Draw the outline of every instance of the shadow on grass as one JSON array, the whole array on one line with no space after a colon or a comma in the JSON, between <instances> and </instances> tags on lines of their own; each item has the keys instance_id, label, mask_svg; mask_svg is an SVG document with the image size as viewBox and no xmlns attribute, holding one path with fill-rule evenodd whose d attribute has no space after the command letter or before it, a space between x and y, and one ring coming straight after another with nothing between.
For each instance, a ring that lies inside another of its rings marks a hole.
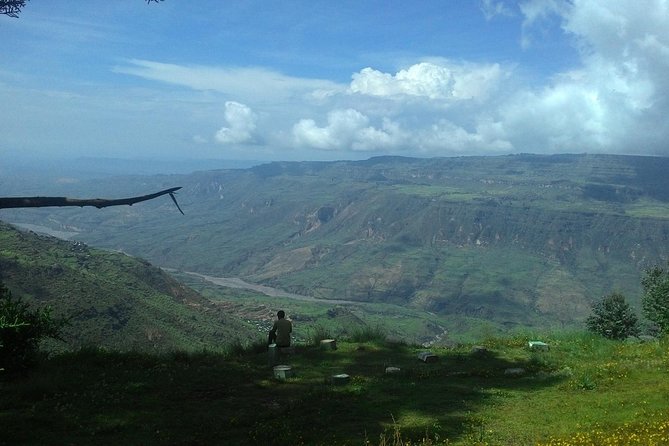
<instances>
[{"instance_id":1,"label":"shadow on grass","mask_svg":"<svg viewBox=\"0 0 669 446\"><path fill-rule=\"evenodd\" d=\"M533 358L509 359L494 353L474 354L452 350L439 350L437 363L424 363L417 358L418 349L399 343L342 343L337 351L326 351L310 346L298 346L295 354L281 359L295 368L296 377L281 381L274 378L265 353L250 350L245 354L182 353L155 355L87 350L57 356L45 362L26 378L0 384L0 421L4 428L2 444L214 444L363 444L366 438L373 443L396 422L406 438L422 438L426 436L455 439L468 435L477 427L476 410L495 399L503 389L522 389L528 391L553 384L557 378L544 373L549 367ZM346 372L351 378L347 385L331 385L330 376ZM509 377L503 371L522 367L527 373L522 377ZM398 374L385 374L388 365L401 368Z\"/></svg>"},{"instance_id":2,"label":"shadow on grass","mask_svg":"<svg viewBox=\"0 0 669 446\"><path fill-rule=\"evenodd\" d=\"M562 379L542 355L528 353L525 357L509 358L490 351L473 353L453 350L437 350L437 362L427 364L417 358L421 349L404 345L386 343L382 345L376 344L344 345L341 351L331 352L330 356L341 356L341 361L324 360L332 372L343 372L351 375L351 383L340 389L332 387L332 393L347 395L333 411L339 429L348 432L349 438L365 433L371 439L377 439L381 433L400 428L405 439L419 440L426 437L456 440L466 435L475 435L481 424L475 413L481 406L503 397L507 390L531 391L558 383ZM399 372L388 374L384 370L389 366L400 368Z\"/></svg>"}]
</instances>

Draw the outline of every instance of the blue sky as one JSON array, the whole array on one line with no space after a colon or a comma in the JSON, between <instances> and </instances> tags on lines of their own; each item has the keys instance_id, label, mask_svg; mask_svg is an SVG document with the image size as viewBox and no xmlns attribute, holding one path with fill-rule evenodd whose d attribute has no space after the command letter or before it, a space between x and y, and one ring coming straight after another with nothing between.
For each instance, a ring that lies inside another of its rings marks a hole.
<instances>
[{"instance_id":1,"label":"blue sky","mask_svg":"<svg viewBox=\"0 0 669 446\"><path fill-rule=\"evenodd\" d=\"M321 1L168 1L148 4L141 0L90 1L30 0L18 19L0 16L0 113L7 118L0 136L0 160L24 155L45 157L198 158L273 160L360 159L378 155L445 156L521 153L612 153L669 155L669 0L563 0Z\"/></svg>"}]
</instances>

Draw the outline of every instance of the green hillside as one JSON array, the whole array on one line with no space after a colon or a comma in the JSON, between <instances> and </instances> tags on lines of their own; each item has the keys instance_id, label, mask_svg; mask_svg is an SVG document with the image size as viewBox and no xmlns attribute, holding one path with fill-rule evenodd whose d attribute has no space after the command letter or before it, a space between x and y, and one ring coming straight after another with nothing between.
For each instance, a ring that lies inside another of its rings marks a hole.
<instances>
[{"instance_id":1,"label":"green hillside","mask_svg":"<svg viewBox=\"0 0 669 446\"><path fill-rule=\"evenodd\" d=\"M469 339L483 332L494 333L499 331L499 327L489 326L476 319L453 315L439 315L396 305L382 303L343 305L337 302L318 300L309 301L271 297L255 292L217 286L197 276L171 271L170 276L141 259L89 247L80 242L65 241L20 230L0 222L0 278L17 297L21 297L34 307L50 306L56 314L69 320L65 330L65 342L47 342L49 350L69 350L84 346L102 347L114 350L153 351L175 350L196 351L202 350L223 351L235 345L250 345L265 339L279 309L284 309L295 324L295 340L306 343L315 333L327 333L331 336L347 336L362 330L383 330L391 338L419 344L446 344Z\"/></svg>"},{"instance_id":2,"label":"green hillside","mask_svg":"<svg viewBox=\"0 0 669 446\"><path fill-rule=\"evenodd\" d=\"M69 323L65 328L65 343L56 343L52 347L56 349L71 349L83 346L93 346L120 350L151 351L215 349L234 342L248 343L256 340L256 336L247 324L178 282L164 272L142 260L118 253L113 253L91 248L80 242L70 242L23 232L0 222L0 278L14 295L37 307L50 306L56 315L68 319Z\"/></svg>"},{"instance_id":3,"label":"green hillside","mask_svg":"<svg viewBox=\"0 0 669 446\"><path fill-rule=\"evenodd\" d=\"M517 156L421 159L382 157L364 161L271 163L249 169L201 172L180 176L130 177L58 186L59 192L73 196L126 196L176 185L183 186L178 198L187 215L180 215L168 199L108 210L75 210L3 211L3 218L13 222L38 223L60 231L71 231L74 239L144 257L158 265L217 276L235 277L318 298L390 303L437 313L483 318L505 327L541 323L566 325L583 321L593 300L612 291L621 291L638 305L640 271L669 257L669 158L591 155Z\"/></svg>"}]
</instances>

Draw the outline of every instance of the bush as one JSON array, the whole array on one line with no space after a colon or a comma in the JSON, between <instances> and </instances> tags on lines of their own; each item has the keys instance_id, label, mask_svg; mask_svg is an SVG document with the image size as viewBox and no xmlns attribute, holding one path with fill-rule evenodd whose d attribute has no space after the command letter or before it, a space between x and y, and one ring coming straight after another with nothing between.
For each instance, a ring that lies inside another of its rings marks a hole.
<instances>
[{"instance_id":1,"label":"bush","mask_svg":"<svg viewBox=\"0 0 669 446\"><path fill-rule=\"evenodd\" d=\"M310 340L312 345L318 346L321 340L333 338L331 332L326 328L321 325L315 325L313 329Z\"/></svg>"},{"instance_id":2,"label":"bush","mask_svg":"<svg viewBox=\"0 0 669 446\"><path fill-rule=\"evenodd\" d=\"M587 318L586 323L588 329L609 339L613 339L617 340L624 339L630 336L638 336L640 331L637 317L628 304L622 294L615 292L604 297L593 305L592 310L593 314Z\"/></svg>"},{"instance_id":3,"label":"bush","mask_svg":"<svg viewBox=\"0 0 669 446\"><path fill-rule=\"evenodd\" d=\"M350 341L359 343L370 342L382 342L386 341L387 337L385 330L381 327L377 325L376 327L366 326L362 327L355 330L349 337Z\"/></svg>"},{"instance_id":4,"label":"bush","mask_svg":"<svg viewBox=\"0 0 669 446\"><path fill-rule=\"evenodd\" d=\"M656 266L646 270L641 282L644 292L642 299L642 303L645 317L656 324L662 333L669 334L669 271Z\"/></svg>"},{"instance_id":5,"label":"bush","mask_svg":"<svg viewBox=\"0 0 669 446\"><path fill-rule=\"evenodd\" d=\"M33 310L19 298L14 298L9 290L0 281L0 371L13 373L21 371L33 364L41 340L48 338L60 339L60 333L65 321L53 319L49 308Z\"/></svg>"}]
</instances>

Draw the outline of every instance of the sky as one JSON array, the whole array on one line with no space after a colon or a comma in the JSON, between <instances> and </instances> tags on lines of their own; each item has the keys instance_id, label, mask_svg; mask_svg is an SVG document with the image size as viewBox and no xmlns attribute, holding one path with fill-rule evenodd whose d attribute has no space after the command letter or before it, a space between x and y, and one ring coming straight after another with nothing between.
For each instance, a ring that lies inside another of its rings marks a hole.
<instances>
[{"instance_id":1,"label":"sky","mask_svg":"<svg viewBox=\"0 0 669 446\"><path fill-rule=\"evenodd\" d=\"M73 157L108 157L136 159L334 160L389 155L429 157L529 153L601 153L669 156L669 0L401 0L265 0L261 1L173 0L147 4L145 0L29 0L18 19L0 15L0 111L5 121L0 136L0 160L24 156L65 159Z\"/></svg>"}]
</instances>

